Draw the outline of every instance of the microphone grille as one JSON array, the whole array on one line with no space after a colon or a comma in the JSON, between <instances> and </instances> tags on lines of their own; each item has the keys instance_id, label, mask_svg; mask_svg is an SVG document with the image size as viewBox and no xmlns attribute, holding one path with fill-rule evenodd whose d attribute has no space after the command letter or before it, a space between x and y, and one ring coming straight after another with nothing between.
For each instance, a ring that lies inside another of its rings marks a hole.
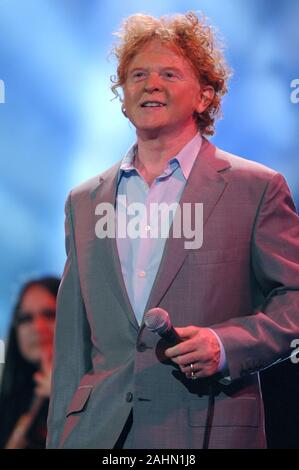
<instances>
[{"instance_id":1,"label":"microphone grille","mask_svg":"<svg viewBox=\"0 0 299 470\"><path fill-rule=\"evenodd\" d=\"M171 326L171 324L170 319L168 313L164 309L157 307L151 309L145 313L144 318L144 322L147 328L151 331L159 334L163 333L168 330Z\"/></svg>"}]
</instances>

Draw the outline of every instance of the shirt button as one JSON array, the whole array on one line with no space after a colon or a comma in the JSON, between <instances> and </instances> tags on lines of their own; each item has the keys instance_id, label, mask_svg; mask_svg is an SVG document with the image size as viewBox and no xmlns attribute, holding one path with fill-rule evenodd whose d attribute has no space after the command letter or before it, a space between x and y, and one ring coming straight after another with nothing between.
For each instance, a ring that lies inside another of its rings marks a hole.
<instances>
[{"instance_id":1,"label":"shirt button","mask_svg":"<svg viewBox=\"0 0 299 470\"><path fill-rule=\"evenodd\" d=\"M133 394L130 392L129 391L126 395L126 401L128 402L132 402L133 398Z\"/></svg>"},{"instance_id":2,"label":"shirt button","mask_svg":"<svg viewBox=\"0 0 299 470\"><path fill-rule=\"evenodd\" d=\"M146 225L145 227L145 231L148 232L151 230L151 226L150 225Z\"/></svg>"},{"instance_id":3,"label":"shirt button","mask_svg":"<svg viewBox=\"0 0 299 470\"><path fill-rule=\"evenodd\" d=\"M140 271L138 274L139 277L142 278L146 277L146 272L144 271Z\"/></svg>"}]
</instances>

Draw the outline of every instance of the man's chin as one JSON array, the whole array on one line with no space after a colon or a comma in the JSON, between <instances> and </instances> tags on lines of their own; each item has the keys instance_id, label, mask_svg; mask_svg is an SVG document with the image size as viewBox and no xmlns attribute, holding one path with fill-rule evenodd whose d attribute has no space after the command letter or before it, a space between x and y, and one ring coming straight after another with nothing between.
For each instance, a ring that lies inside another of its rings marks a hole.
<instances>
[{"instance_id":1,"label":"man's chin","mask_svg":"<svg viewBox=\"0 0 299 470\"><path fill-rule=\"evenodd\" d=\"M152 138L156 138L160 136L169 132L169 128L162 124L150 124L152 125L146 124L148 125L135 125L136 131L138 136L143 137Z\"/></svg>"}]
</instances>

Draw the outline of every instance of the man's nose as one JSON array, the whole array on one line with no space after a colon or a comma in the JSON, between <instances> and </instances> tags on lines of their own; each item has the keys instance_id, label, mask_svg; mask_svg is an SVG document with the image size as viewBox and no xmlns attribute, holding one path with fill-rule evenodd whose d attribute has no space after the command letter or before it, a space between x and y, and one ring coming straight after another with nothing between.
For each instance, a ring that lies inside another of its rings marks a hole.
<instances>
[{"instance_id":1,"label":"man's nose","mask_svg":"<svg viewBox=\"0 0 299 470\"><path fill-rule=\"evenodd\" d=\"M162 89L162 83L161 78L158 73L152 73L150 74L149 74L145 83L145 91L151 93L155 91L158 91Z\"/></svg>"}]
</instances>

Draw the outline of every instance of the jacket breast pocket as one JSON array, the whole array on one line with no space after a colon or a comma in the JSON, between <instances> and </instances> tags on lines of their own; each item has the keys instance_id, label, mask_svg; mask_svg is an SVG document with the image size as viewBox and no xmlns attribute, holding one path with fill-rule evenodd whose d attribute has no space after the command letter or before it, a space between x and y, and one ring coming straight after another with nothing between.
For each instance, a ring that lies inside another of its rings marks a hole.
<instances>
[{"instance_id":1,"label":"jacket breast pocket","mask_svg":"<svg viewBox=\"0 0 299 470\"><path fill-rule=\"evenodd\" d=\"M70 415L76 413L83 412L86 407L88 401L90 397L93 387L92 385L81 385L83 386L79 386L74 394L71 402L68 408L66 416L68 417Z\"/></svg>"},{"instance_id":2,"label":"jacket breast pocket","mask_svg":"<svg viewBox=\"0 0 299 470\"><path fill-rule=\"evenodd\" d=\"M245 260L250 258L250 248L249 244L242 244L235 247L222 249L208 250L198 249L200 250L189 250L189 253L186 259L186 262L191 265L198 264L212 264L227 263Z\"/></svg>"}]
</instances>

